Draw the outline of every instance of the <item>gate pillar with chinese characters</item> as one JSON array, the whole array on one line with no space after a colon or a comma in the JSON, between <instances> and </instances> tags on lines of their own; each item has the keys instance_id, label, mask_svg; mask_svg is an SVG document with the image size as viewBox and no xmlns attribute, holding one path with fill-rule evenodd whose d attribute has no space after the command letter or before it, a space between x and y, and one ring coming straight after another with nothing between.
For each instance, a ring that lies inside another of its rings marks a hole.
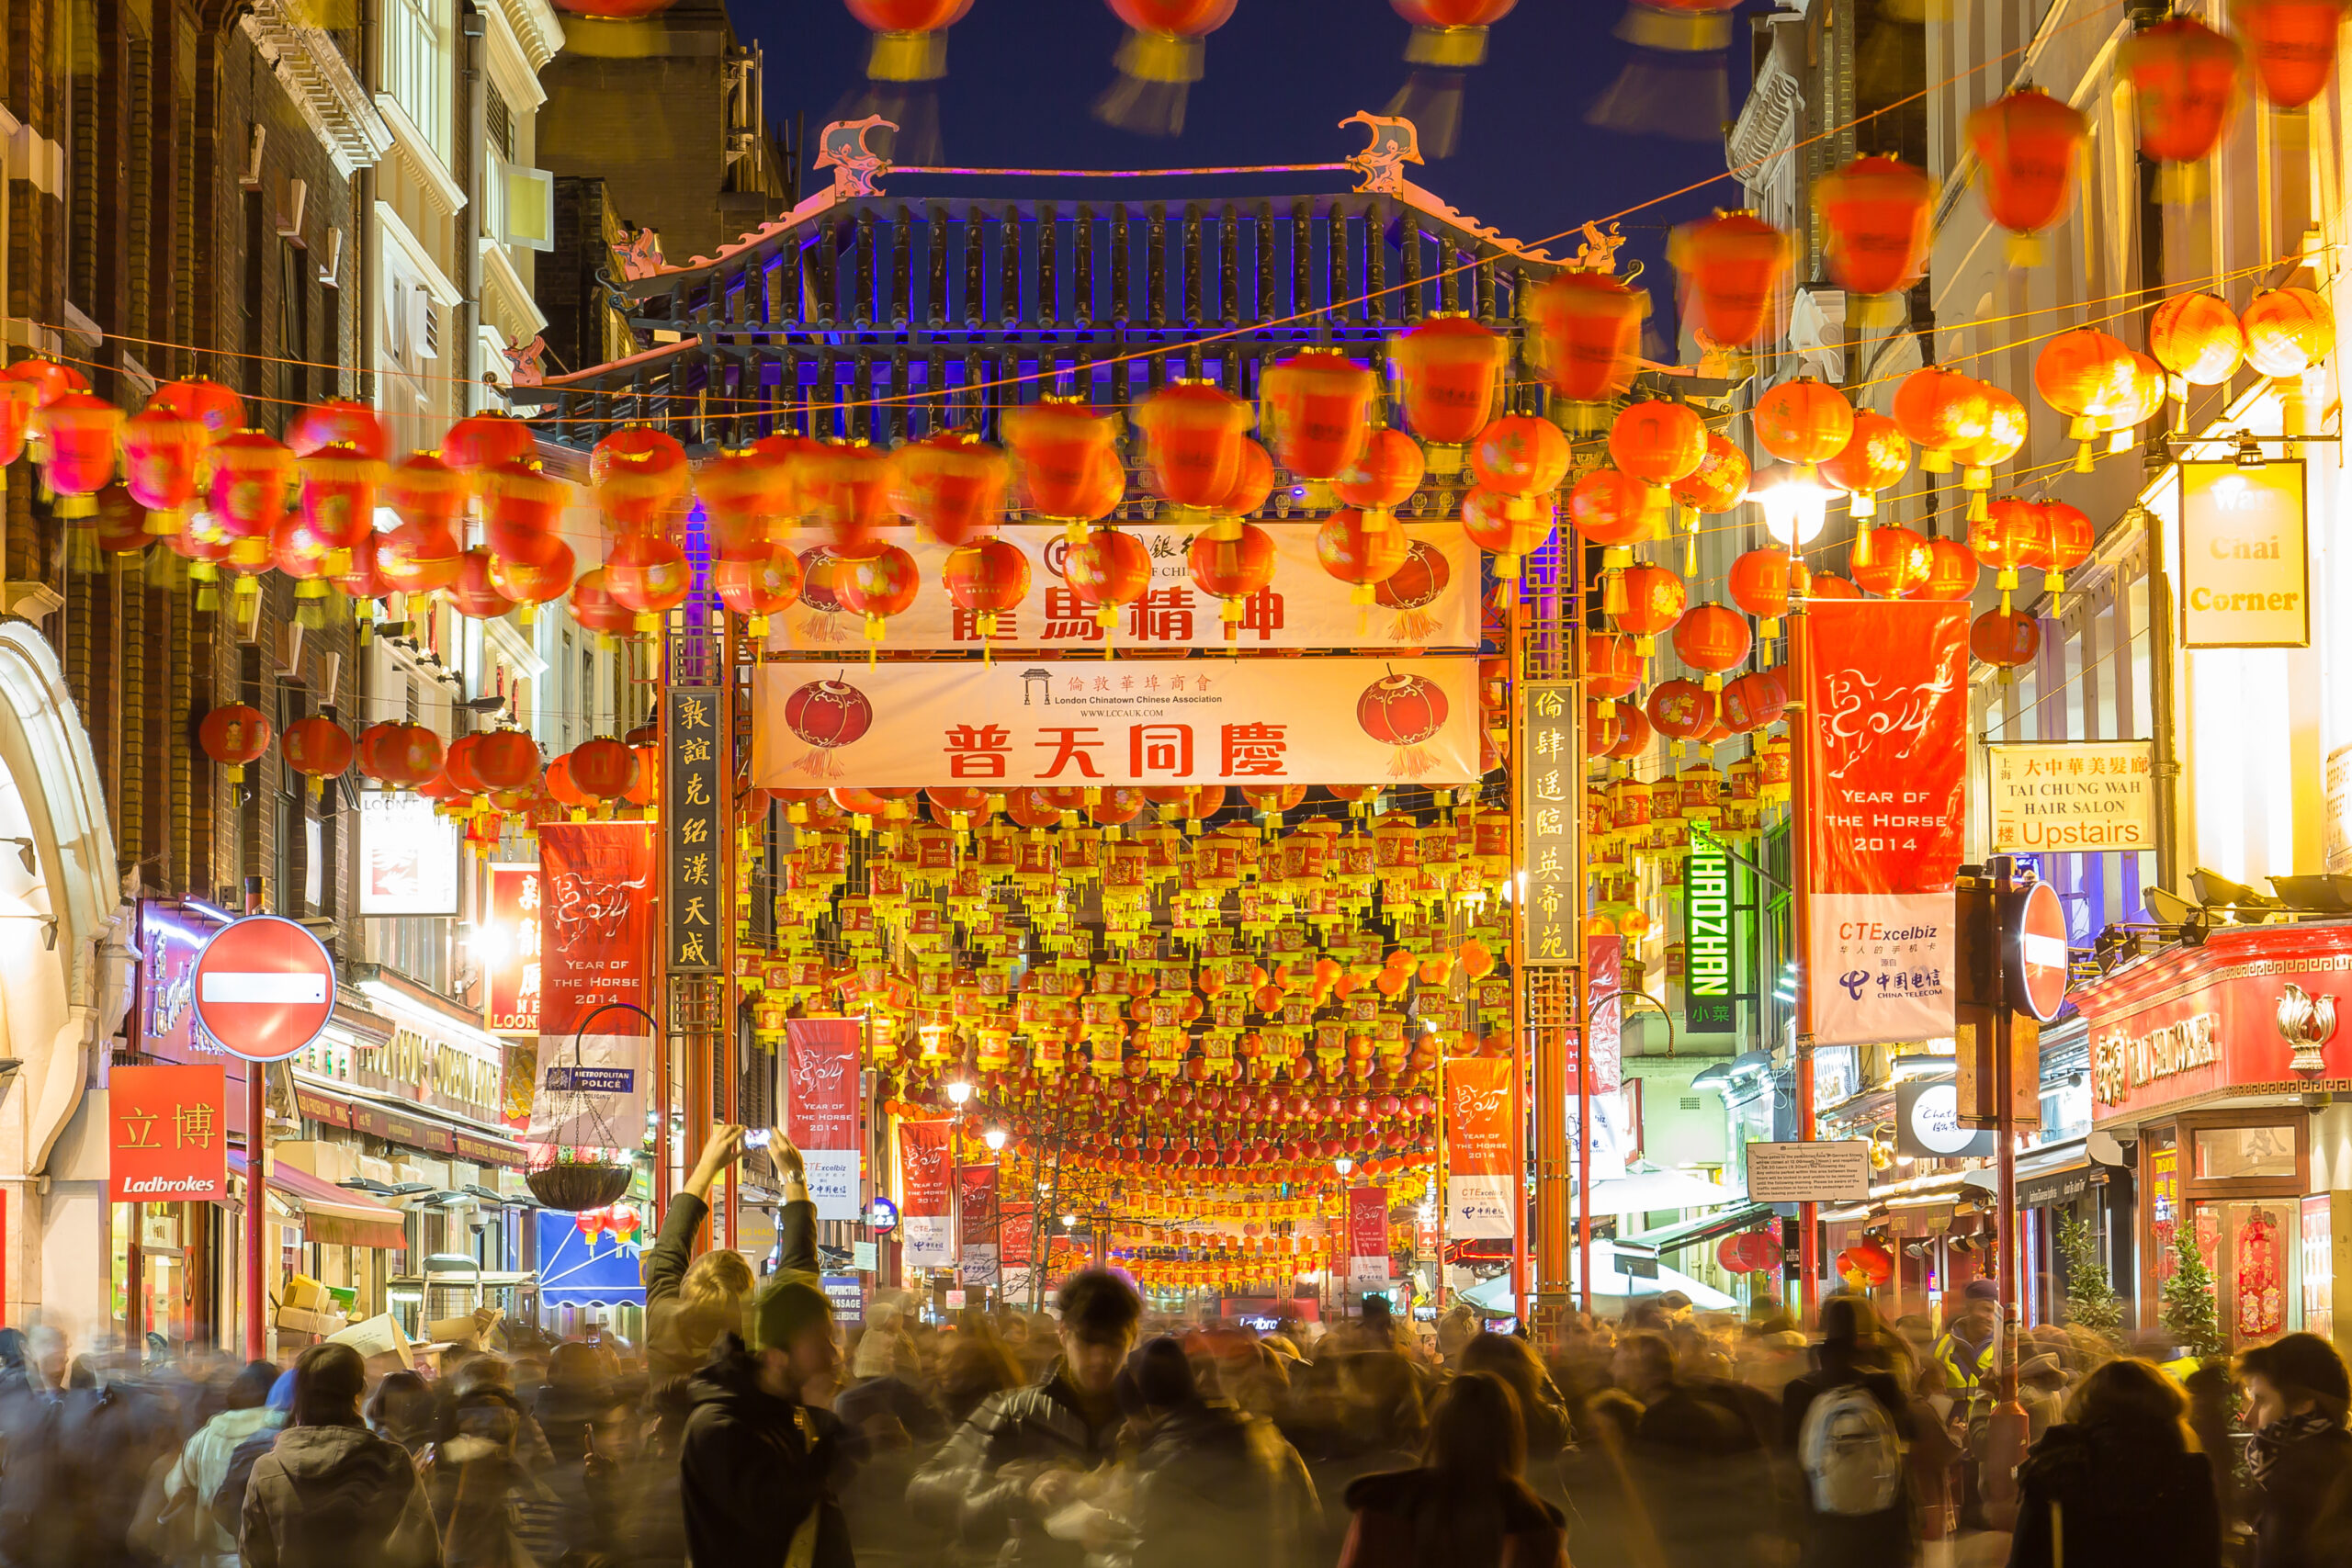
<instances>
[{"instance_id":1,"label":"gate pillar with chinese characters","mask_svg":"<svg viewBox=\"0 0 2352 1568\"><path fill-rule=\"evenodd\" d=\"M1533 601L1514 639L1514 819L1516 826L1516 978L1523 1010L1518 1037L1521 1059L1532 1053L1534 1315L1539 1342L1555 1345L1562 1332L1574 1282L1582 1281L1586 1307L1590 1302L1589 1223L1590 1065L1585 1044L1585 889L1582 647L1573 588L1542 574L1554 557L1536 565ZM1567 1129L1568 1072L1573 1050L1577 1135L1583 1144L1572 1168ZM1570 1227L1571 1190L1578 1193L1583 1217ZM1572 1245L1581 1271L1570 1272Z\"/></svg>"},{"instance_id":2,"label":"gate pillar with chinese characters","mask_svg":"<svg viewBox=\"0 0 2352 1568\"><path fill-rule=\"evenodd\" d=\"M708 560L697 560L695 591L668 615L661 716L660 836L663 853L662 941L664 1014L655 1072L663 1141L673 1104L683 1118L680 1169L697 1162L710 1125L733 1120L739 1033L732 990L737 928L733 792L738 642L733 623L709 588ZM730 1168L710 1206L715 1223L708 1245L733 1247L739 1220L735 1173ZM658 1178L661 1191L671 1190L677 1174L664 1168Z\"/></svg>"}]
</instances>

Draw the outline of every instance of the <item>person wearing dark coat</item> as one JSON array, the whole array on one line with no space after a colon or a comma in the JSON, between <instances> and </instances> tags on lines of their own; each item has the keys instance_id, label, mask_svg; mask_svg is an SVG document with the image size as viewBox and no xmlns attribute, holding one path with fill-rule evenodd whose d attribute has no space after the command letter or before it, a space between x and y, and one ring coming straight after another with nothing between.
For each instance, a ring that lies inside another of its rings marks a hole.
<instances>
[{"instance_id":1,"label":"person wearing dark coat","mask_svg":"<svg viewBox=\"0 0 2352 1568\"><path fill-rule=\"evenodd\" d=\"M1567 1568L1564 1513L1537 1496L1525 1483L1526 1436L1516 1396L1507 1382L1491 1373L1467 1372L1452 1381L1436 1407L1425 1462L1417 1469L1365 1475L1350 1485L1345 1499L1353 1515L1339 1568Z\"/></svg>"},{"instance_id":2,"label":"person wearing dark coat","mask_svg":"<svg viewBox=\"0 0 2352 1568\"><path fill-rule=\"evenodd\" d=\"M296 1361L292 1422L254 1463L243 1503L239 1545L242 1568L437 1568L440 1559L436 1531L413 1461L403 1447L368 1432L358 1409L366 1381L362 1359L350 1346L328 1342L307 1348Z\"/></svg>"},{"instance_id":3,"label":"person wearing dark coat","mask_svg":"<svg viewBox=\"0 0 2352 1568\"><path fill-rule=\"evenodd\" d=\"M1148 1433L1128 1466L1133 1495L1126 1512L1137 1542L1128 1559L1132 1568L1196 1568L1240 1547L1262 1568L1313 1568L1317 1510L1312 1483L1297 1453L1268 1421L1245 1415L1228 1403L1202 1396L1181 1343L1164 1337L1146 1344L1120 1378L1122 1404Z\"/></svg>"},{"instance_id":4,"label":"person wearing dark coat","mask_svg":"<svg viewBox=\"0 0 2352 1568\"><path fill-rule=\"evenodd\" d=\"M2153 1362L2129 1358L2107 1361L2085 1379L2069 1400L2065 1421L2046 1429L2018 1470L2018 1509L2008 1568L2218 1568L2222 1561L2222 1528L2209 1468L2183 1418L2188 1403L2177 1385Z\"/></svg>"},{"instance_id":5,"label":"person wearing dark coat","mask_svg":"<svg viewBox=\"0 0 2352 1568\"><path fill-rule=\"evenodd\" d=\"M1077 1568L1086 1556L1081 1545L1049 1535L1046 1521L1089 1495L1112 1459L1124 1418L1114 1392L1118 1376L1134 1344L1143 1305L1131 1286L1107 1270L1088 1269L1069 1277L1059 1292L1061 1357L1038 1382L987 1398L909 1485L909 1504L920 1513L956 1529L967 1552L991 1557L1007 1568Z\"/></svg>"},{"instance_id":6,"label":"person wearing dark coat","mask_svg":"<svg viewBox=\"0 0 2352 1568\"><path fill-rule=\"evenodd\" d=\"M1819 1317L1824 1337L1815 1351L1815 1370L1793 1379L1783 1388L1781 1445L1804 1459L1800 1445L1806 1417L1815 1401L1845 1387L1859 1386L1884 1409L1898 1439L1907 1445L1917 1438L1911 1406L1898 1381L1891 1374L1880 1321L1866 1297L1838 1295L1822 1303ZM1914 1559L1917 1545L1911 1501L1906 1485L1888 1509L1867 1515L1824 1514L1814 1510L1810 1486L1804 1487L1804 1538L1800 1568L1897 1568Z\"/></svg>"},{"instance_id":7,"label":"person wearing dark coat","mask_svg":"<svg viewBox=\"0 0 2352 1568\"><path fill-rule=\"evenodd\" d=\"M692 1407L679 1449L679 1472L687 1557L692 1562L738 1568L779 1568L795 1555L795 1539L804 1529L815 1531L808 1559L815 1568L856 1568L846 1521L832 1489L844 1458L843 1433L832 1411L807 1401L810 1390L828 1390L840 1361L830 1300L804 1278L777 1276L765 1286L745 1314L749 1338L725 1335L691 1386Z\"/></svg>"},{"instance_id":8,"label":"person wearing dark coat","mask_svg":"<svg viewBox=\"0 0 2352 1568\"><path fill-rule=\"evenodd\" d=\"M2246 1385L2256 1431L2246 1450L2248 1478L2242 1504L2256 1530L2252 1568L2338 1568L2352 1561L2352 1432L2346 1432L2346 1409L2352 1409L2352 1378L2334 1347L2318 1336L2298 1332L2248 1350L2239 1358L2238 1374Z\"/></svg>"}]
</instances>

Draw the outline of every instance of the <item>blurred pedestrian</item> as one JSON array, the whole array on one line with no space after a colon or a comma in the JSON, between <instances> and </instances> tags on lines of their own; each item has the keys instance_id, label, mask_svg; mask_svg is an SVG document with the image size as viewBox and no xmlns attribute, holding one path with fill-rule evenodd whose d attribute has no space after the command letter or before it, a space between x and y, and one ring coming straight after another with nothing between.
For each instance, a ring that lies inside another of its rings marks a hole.
<instances>
[{"instance_id":1,"label":"blurred pedestrian","mask_svg":"<svg viewBox=\"0 0 2352 1568\"><path fill-rule=\"evenodd\" d=\"M2245 1351L2238 1360L2238 1374L2245 1385L2255 1434L2247 1448L2245 1506L2256 1530L2253 1568L2339 1568L2352 1561L2352 1433L2346 1430L2347 1409L2352 1409L2352 1379L2335 1347L2314 1334L2298 1332Z\"/></svg>"},{"instance_id":2,"label":"blurred pedestrian","mask_svg":"<svg viewBox=\"0 0 2352 1568\"><path fill-rule=\"evenodd\" d=\"M720 1177L742 1157L746 1130L737 1124L720 1124L711 1129L695 1169L666 1207L660 1235L639 1261L646 1299L645 1345L649 1372L656 1383L694 1376L707 1359L711 1347L722 1334L741 1332L743 1303L751 1297L755 1282L748 1261L732 1248L714 1248L695 1255L695 1248L711 1213L707 1197Z\"/></svg>"},{"instance_id":3,"label":"blurred pedestrian","mask_svg":"<svg viewBox=\"0 0 2352 1568\"><path fill-rule=\"evenodd\" d=\"M1878 1314L1865 1297L1845 1294L1824 1301L1820 1310L1821 1343L1814 1349L1815 1371L1791 1380L1783 1393L1783 1445L1795 1451L1805 1475L1805 1537L1801 1562L1803 1568L1898 1568L1917 1554L1914 1522L1904 1463L1905 1450L1915 1438L1911 1401L1889 1370L1891 1357Z\"/></svg>"},{"instance_id":4,"label":"blurred pedestrian","mask_svg":"<svg viewBox=\"0 0 2352 1568\"><path fill-rule=\"evenodd\" d=\"M2207 1464L2184 1420L2188 1403L2177 1386L2154 1362L2117 1358L2094 1370L2072 1393L2064 1422L2048 1427L2018 1469L2018 1511L2008 1560L2011 1568L2220 1568L2222 1530Z\"/></svg>"},{"instance_id":5,"label":"blurred pedestrian","mask_svg":"<svg viewBox=\"0 0 2352 1568\"><path fill-rule=\"evenodd\" d=\"M1123 1377L1134 1406L1129 1415L1142 1440L1129 1466L1132 1481L1128 1517L1137 1540L1128 1558L1133 1568L1193 1568L1241 1551L1262 1568L1318 1568L1323 1559L1313 1554L1317 1513L1315 1493L1298 1454L1271 1424L1201 1393L1193 1367L1178 1340L1166 1337L1145 1344Z\"/></svg>"},{"instance_id":6,"label":"blurred pedestrian","mask_svg":"<svg viewBox=\"0 0 2352 1568\"><path fill-rule=\"evenodd\" d=\"M211 1506L238 1444L275 1422L266 1400L280 1371L266 1359L252 1361L232 1380L226 1396L227 1406L190 1438L163 1480L164 1507L171 1519L162 1544L166 1555L207 1568L232 1568L238 1554L237 1536L216 1517Z\"/></svg>"},{"instance_id":7,"label":"blurred pedestrian","mask_svg":"<svg viewBox=\"0 0 2352 1568\"><path fill-rule=\"evenodd\" d=\"M306 1349L296 1362L291 1424L279 1433L272 1450L255 1461L243 1506L240 1556L243 1568L437 1568L439 1554L434 1524L413 1464L405 1450L367 1431L358 1409L366 1381L362 1357L349 1346L327 1342Z\"/></svg>"},{"instance_id":8,"label":"blurred pedestrian","mask_svg":"<svg viewBox=\"0 0 2352 1568\"><path fill-rule=\"evenodd\" d=\"M1934 1358L1947 1368L1953 1386L1964 1390L1975 1388L1992 1371L1996 1329L1999 1314L1999 1292L1996 1280L1977 1278L1962 1288L1961 1309L1953 1316L1934 1346Z\"/></svg>"},{"instance_id":9,"label":"blurred pedestrian","mask_svg":"<svg viewBox=\"0 0 2352 1568\"><path fill-rule=\"evenodd\" d=\"M1434 1411L1426 1457L1417 1469L1364 1475L1349 1488L1345 1500L1353 1516L1339 1568L1566 1568L1564 1514L1531 1491L1524 1479L1526 1439L1516 1396L1507 1382L1490 1373L1466 1372L1451 1382Z\"/></svg>"}]
</instances>

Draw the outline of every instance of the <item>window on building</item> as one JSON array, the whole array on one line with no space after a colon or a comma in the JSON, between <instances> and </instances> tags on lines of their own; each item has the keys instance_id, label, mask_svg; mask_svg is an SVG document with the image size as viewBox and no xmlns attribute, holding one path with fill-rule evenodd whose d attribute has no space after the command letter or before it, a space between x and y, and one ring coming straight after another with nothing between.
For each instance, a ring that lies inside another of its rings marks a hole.
<instances>
[{"instance_id":1,"label":"window on building","mask_svg":"<svg viewBox=\"0 0 2352 1568\"><path fill-rule=\"evenodd\" d=\"M495 84L485 83L485 128L489 145L503 159L511 163L516 159L515 121L510 107Z\"/></svg>"},{"instance_id":2,"label":"window on building","mask_svg":"<svg viewBox=\"0 0 2352 1568\"><path fill-rule=\"evenodd\" d=\"M452 141L452 0L386 0L383 16L382 87L413 123L445 167L450 163Z\"/></svg>"}]
</instances>

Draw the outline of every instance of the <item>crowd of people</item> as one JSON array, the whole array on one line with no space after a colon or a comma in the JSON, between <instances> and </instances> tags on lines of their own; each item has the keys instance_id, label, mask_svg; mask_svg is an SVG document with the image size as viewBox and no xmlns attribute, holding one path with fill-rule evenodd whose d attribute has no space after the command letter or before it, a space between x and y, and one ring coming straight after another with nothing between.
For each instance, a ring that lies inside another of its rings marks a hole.
<instances>
[{"instance_id":1,"label":"crowd of people","mask_svg":"<svg viewBox=\"0 0 2352 1568\"><path fill-rule=\"evenodd\" d=\"M2335 1568L2352 1563L2352 1378L2326 1340L2299 1332L2246 1350L2234 1364L2164 1364L2089 1333L2004 1327L1990 1285L1971 1285L1945 1323L1883 1321L1861 1295L1831 1296L1810 1339L1770 1302L1745 1314L1701 1315L1674 1295L1642 1300L1616 1321L1575 1315L1551 1355L1458 1309L1428 1325L1389 1316L1378 1298L1330 1325L1283 1319L1271 1330L1152 1317L1123 1275L1097 1269L1062 1281L1050 1314L972 1309L941 1322L887 1297L842 1325L816 1278L815 1220L796 1153L778 1136L772 1154L786 1187L776 1267L763 1280L737 1252L695 1249L713 1184L743 1148L741 1129L718 1128L643 1262L649 1306L642 1342L528 1339L453 1359L437 1377L371 1365L343 1343L315 1344L287 1366L77 1356L54 1330L0 1330L0 1568L1900 1568L1929 1558L1962 1568ZM2016 1370L2017 1401L1997 1397L2004 1362Z\"/></svg>"}]
</instances>

